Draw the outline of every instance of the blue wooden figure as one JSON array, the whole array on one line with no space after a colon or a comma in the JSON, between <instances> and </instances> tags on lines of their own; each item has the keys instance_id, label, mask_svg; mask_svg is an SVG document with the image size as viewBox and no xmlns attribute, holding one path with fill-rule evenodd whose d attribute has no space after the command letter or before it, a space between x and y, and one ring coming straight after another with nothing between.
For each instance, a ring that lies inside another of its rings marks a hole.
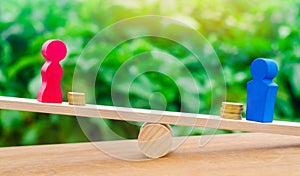
<instances>
[{"instance_id":1,"label":"blue wooden figure","mask_svg":"<svg viewBox=\"0 0 300 176\"><path fill-rule=\"evenodd\" d=\"M274 121L273 120L274 108L275 104L276 94L278 89L278 85L273 82L273 78L277 75L278 69L276 62L270 59L266 59L258 58L253 61L251 65L250 69L253 79L247 83L247 100L246 119L252 121L261 122L265 123Z\"/></svg>"}]
</instances>

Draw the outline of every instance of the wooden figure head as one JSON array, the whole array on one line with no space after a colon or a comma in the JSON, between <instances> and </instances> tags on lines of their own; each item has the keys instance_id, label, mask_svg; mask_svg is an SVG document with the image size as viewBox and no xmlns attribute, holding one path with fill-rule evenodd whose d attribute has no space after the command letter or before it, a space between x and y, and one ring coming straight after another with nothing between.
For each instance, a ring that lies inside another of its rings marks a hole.
<instances>
[{"instance_id":1,"label":"wooden figure head","mask_svg":"<svg viewBox=\"0 0 300 176\"><path fill-rule=\"evenodd\" d=\"M54 62L60 62L65 57L67 53L67 49L65 44L60 40L49 40L45 42L42 47L42 54L45 58L47 61Z\"/></svg>"},{"instance_id":2,"label":"wooden figure head","mask_svg":"<svg viewBox=\"0 0 300 176\"><path fill-rule=\"evenodd\" d=\"M276 75L278 71L278 68L276 62L270 59L266 59L258 58L253 61L251 65L250 70L254 80L266 80L264 79L272 80Z\"/></svg>"}]
</instances>

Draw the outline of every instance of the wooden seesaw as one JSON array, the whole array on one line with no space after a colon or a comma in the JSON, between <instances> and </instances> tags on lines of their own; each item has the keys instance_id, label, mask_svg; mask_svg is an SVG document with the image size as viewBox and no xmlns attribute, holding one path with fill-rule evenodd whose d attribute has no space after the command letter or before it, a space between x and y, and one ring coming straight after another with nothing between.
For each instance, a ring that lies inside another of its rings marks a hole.
<instances>
[{"instance_id":1,"label":"wooden seesaw","mask_svg":"<svg viewBox=\"0 0 300 176\"><path fill-rule=\"evenodd\" d=\"M107 106L87 104L83 106L70 105L66 101L60 104L56 103L41 103L34 99L19 98L0 96L0 109L24 111L42 113L66 115L93 118L98 118L129 121L142 122L146 122L142 128L141 128L138 141L141 151L147 156L151 158L157 158L166 155L170 150L171 146L170 146L172 139L171 130L168 125L189 126L209 128L215 128L229 130L235 130L253 132L271 133L276 134L300 136L300 123L293 122L275 121L272 123L263 123L248 121L244 120L246 119L238 120L224 119L218 116L203 114L198 114L152 110L129 108L111 106Z\"/></svg>"},{"instance_id":2,"label":"wooden seesaw","mask_svg":"<svg viewBox=\"0 0 300 176\"><path fill-rule=\"evenodd\" d=\"M214 115L185 113L130 108L85 104L84 94L68 92L68 99L69 103L62 102L62 92L60 87L60 83L63 72L62 68L59 63L66 55L67 49L64 43L59 40L47 40L42 47L42 53L46 60L46 62L42 68L41 72L42 78L42 83L38 93L37 100L33 99L19 98L0 96L0 109L14 110L64 115L84 117L141 122L146 122L141 128L138 138L138 143L141 150L145 155L151 158L156 158L164 156L170 152L172 145L172 132L169 124L173 125L199 127L230 130L269 133L300 136L300 123L291 122L275 121L272 123L259 123L262 122L272 122L273 118L273 110L277 88L276 84L271 82L276 75L277 71L277 65L271 60L260 59L256 60L253 69L251 69L254 79L251 83L253 88L247 91L250 96L247 96L250 103L247 102L247 111L249 120L260 121L256 122L241 119L240 115L242 108L233 109L224 107L221 111L222 117L238 118L234 120L222 118ZM259 114L257 109L260 109Z\"/></svg>"}]
</instances>

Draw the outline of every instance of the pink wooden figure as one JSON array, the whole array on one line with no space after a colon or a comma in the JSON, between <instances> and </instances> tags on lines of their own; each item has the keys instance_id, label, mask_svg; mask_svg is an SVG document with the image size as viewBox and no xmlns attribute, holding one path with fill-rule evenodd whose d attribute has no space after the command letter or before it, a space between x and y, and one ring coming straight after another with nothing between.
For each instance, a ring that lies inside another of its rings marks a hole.
<instances>
[{"instance_id":1,"label":"pink wooden figure","mask_svg":"<svg viewBox=\"0 0 300 176\"><path fill-rule=\"evenodd\" d=\"M46 62L41 69L42 83L37 96L37 100L41 102L50 103L62 103L62 92L60 84L63 73L62 67L61 66L59 62L65 57L67 53L67 49L65 44L62 41L58 40L48 40L43 44L42 49L42 54L46 60Z\"/></svg>"}]
</instances>

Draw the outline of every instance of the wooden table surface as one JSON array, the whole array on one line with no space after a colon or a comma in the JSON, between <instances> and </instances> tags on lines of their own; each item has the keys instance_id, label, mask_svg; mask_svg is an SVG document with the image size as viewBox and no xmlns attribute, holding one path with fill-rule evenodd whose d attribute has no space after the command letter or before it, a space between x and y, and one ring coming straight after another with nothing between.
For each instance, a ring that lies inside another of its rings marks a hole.
<instances>
[{"instance_id":1,"label":"wooden table surface","mask_svg":"<svg viewBox=\"0 0 300 176\"><path fill-rule=\"evenodd\" d=\"M100 142L96 144L88 143L49 145L17 147L0 148L0 175L10 176L11 175L47 175L45 176L63 175L131 175L219 175L223 176L228 175L232 176L249 175L290 175L300 175L300 137L270 134L252 133L247 133L243 134L237 134L215 135L208 144L202 147L199 146L200 136L188 137L184 144L174 151L165 157L159 159L143 161L127 161L114 158L103 153L95 145L100 146L119 156L136 160L145 159L142 154L138 151L136 141L124 141ZM175 142L184 138L174 138Z\"/></svg>"}]
</instances>

